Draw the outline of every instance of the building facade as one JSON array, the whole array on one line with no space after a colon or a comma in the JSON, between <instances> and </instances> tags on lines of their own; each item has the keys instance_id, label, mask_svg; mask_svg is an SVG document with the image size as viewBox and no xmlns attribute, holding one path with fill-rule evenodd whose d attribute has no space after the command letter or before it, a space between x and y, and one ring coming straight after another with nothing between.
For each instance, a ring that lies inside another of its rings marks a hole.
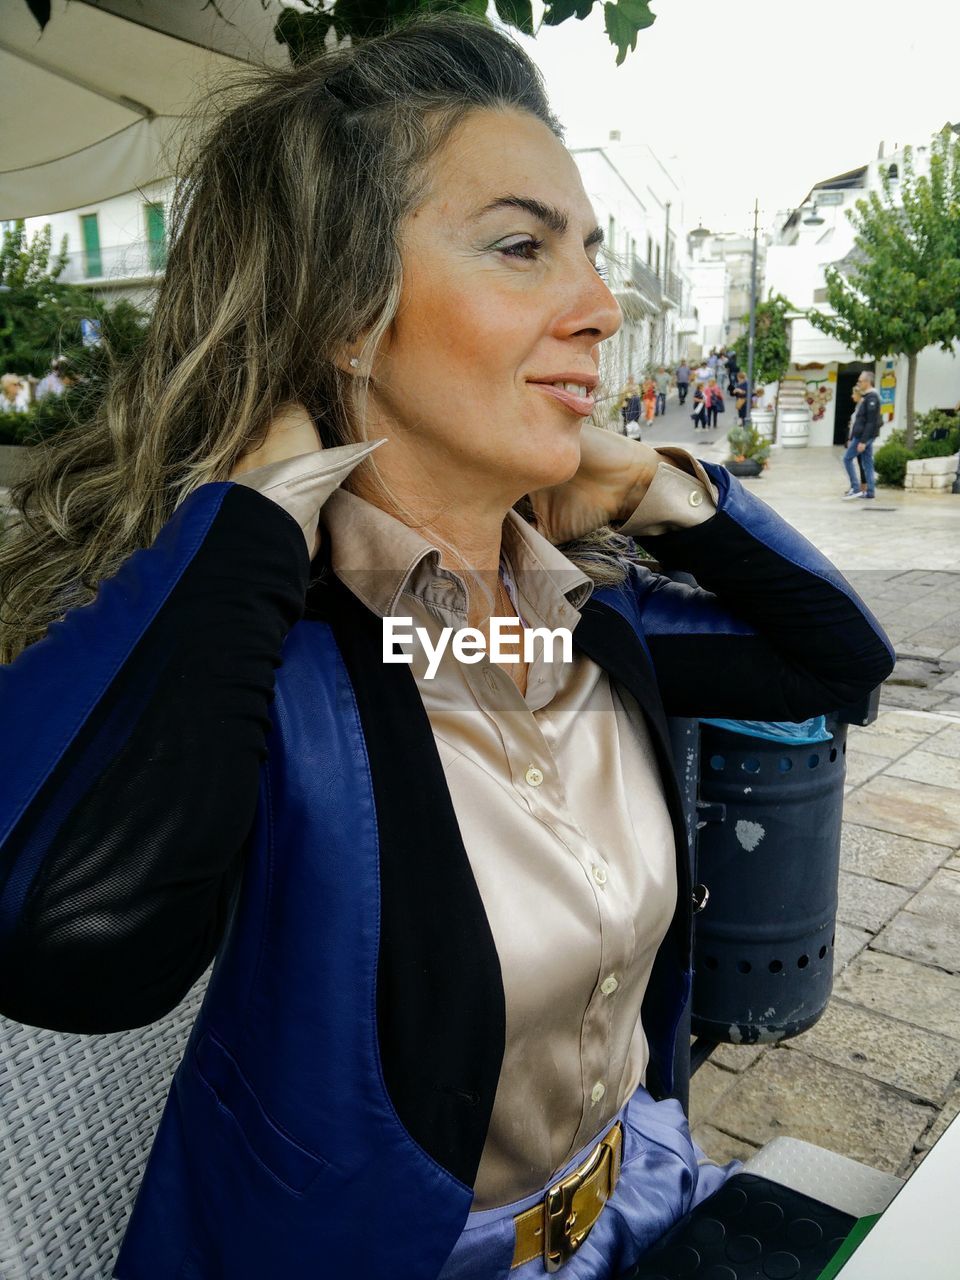
<instances>
[{"instance_id":1,"label":"building facade","mask_svg":"<svg viewBox=\"0 0 960 1280\"><path fill-rule=\"evenodd\" d=\"M791 325L791 363L787 376L794 384L804 383L804 396L812 411L811 445L844 444L853 408L852 389L862 369L872 371L882 399L883 437L906 423L907 357L864 358L812 326L804 316L811 308L828 312L825 271L828 266L841 264L854 247L855 232L847 214L857 201L882 190L885 179L896 197L906 151L900 146L888 151L881 143L875 160L815 184L800 205L782 215L766 252L766 290L784 294L796 309ZM933 346L919 353L914 407L919 414L933 408L952 408L960 399L960 359ZM920 175L929 169L929 143L911 149L915 172Z\"/></svg>"}]
</instances>

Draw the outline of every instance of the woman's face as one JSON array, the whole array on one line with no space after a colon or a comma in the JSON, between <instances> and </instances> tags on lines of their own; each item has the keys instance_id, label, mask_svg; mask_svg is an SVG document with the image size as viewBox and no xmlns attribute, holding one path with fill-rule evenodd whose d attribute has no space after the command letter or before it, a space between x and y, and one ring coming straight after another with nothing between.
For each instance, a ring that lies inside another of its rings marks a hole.
<instances>
[{"instance_id":1,"label":"woman's face","mask_svg":"<svg viewBox=\"0 0 960 1280\"><path fill-rule=\"evenodd\" d=\"M570 153L539 120L523 112L477 111L449 139L430 166L428 197L404 225L402 237L403 289L398 313L372 366L370 430L392 437L377 462L390 478L428 476L439 489L510 503L525 492L569 478L579 465L581 427L592 408L601 342L619 329L621 310L596 269L601 234Z\"/></svg>"}]
</instances>

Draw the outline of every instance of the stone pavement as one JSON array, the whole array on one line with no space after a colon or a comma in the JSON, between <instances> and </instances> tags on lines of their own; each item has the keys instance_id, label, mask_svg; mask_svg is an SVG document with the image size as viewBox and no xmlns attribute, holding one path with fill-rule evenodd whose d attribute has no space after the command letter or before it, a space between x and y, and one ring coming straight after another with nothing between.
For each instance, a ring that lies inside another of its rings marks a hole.
<instances>
[{"instance_id":1,"label":"stone pavement","mask_svg":"<svg viewBox=\"0 0 960 1280\"><path fill-rule=\"evenodd\" d=\"M960 1108L960 496L912 494L880 489L876 502L840 502L844 478L837 449L777 450L763 478L744 482L833 558L878 617L898 650L898 666L883 688L879 718L871 727L849 729L834 992L824 1017L805 1034L776 1046L721 1046L696 1075L691 1086L691 1118L696 1138L713 1158L743 1157L781 1133L799 1137L900 1175L910 1172ZM716 446L693 450L708 458L723 452Z\"/></svg>"}]
</instances>

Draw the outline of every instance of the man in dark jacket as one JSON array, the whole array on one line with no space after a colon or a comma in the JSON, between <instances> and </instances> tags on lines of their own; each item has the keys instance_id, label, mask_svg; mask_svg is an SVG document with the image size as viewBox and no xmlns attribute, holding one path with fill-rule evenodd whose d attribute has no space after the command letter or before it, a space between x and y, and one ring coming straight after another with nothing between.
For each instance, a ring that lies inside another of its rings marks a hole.
<instances>
[{"instance_id":1,"label":"man in dark jacket","mask_svg":"<svg viewBox=\"0 0 960 1280\"><path fill-rule=\"evenodd\" d=\"M850 483L849 489L843 496L845 500L875 498L875 472L873 460L873 446L881 427L880 397L874 386L874 375L867 371L862 371L856 385L862 394L852 426L850 440L843 459ZM862 462L866 484L866 492L861 492L856 460L858 454Z\"/></svg>"}]
</instances>

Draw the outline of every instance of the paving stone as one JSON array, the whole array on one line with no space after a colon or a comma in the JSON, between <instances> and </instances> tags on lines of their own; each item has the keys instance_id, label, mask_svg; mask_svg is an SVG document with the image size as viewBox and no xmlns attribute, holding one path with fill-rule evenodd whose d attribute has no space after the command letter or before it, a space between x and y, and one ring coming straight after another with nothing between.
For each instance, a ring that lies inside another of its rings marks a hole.
<instances>
[{"instance_id":1,"label":"paving stone","mask_svg":"<svg viewBox=\"0 0 960 1280\"><path fill-rule=\"evenodd\" d=\"M694 1141L710 1159L720 1165L736 1159L744 1162L757 1152L757 1147L720 1131L708 1124L701 1124L690 1133Z\"/></svg>"},{"instance_id":2,"label":"paving stone","mask_svg":"<svg viewBox=\"0 0 960 1280\"><path fill-rule=\"evenodd\" d=\"M873 726L858 729L856 738L849 740L847 755L848 759L856 749L891 760L897 759L925 741L929 735L918 732L876 732Z\"/></svg>"},{"instance_id":3,"label":"paving stone","mask_svg":"<svg viewBox=\"0 0 960 1280\"><path fill-rule=\"evenodd\" d=\"M712 1126L758 1146L778 1136L792 1136L837 1152L883 1171L894 1172L910 1157L916 1140L937 1114L931 1107L909 1100L890 1087L797 1050L782 1047L764 1054L754 1068L736 1079L735 1087L724 1097L711 1118Z\"/></svg>"},{"instance_id":4,"label":"paving stone","mask_svg":"<svg viewBox=\"0 0 960 1280\"><path fill-rule=\"evenodd\" d=\"M934 689L916 688L893 686L884 684L882 695L884 704L924 710L942 709L942 706L951 696Z\"/></svg>"},{"instance_id":5,"label":"paving stone","mask_svg":"<svg viewBox=\"0 0 960 1280\"><path fill-rule=\"evenodd\" d=\"M765 1050L766 1046L753 1044L749 1045L724 1044L718 1045L711 1055L709 1061L713 1064L731 1071L740 1072L753 1065Z\"/></svg>"},{"instance_id":6,"label":"paving stone","mask_svg":"<svg viewBox=\"0 0 960 1280\"><path fill-rule=\"evenodd\" d=\"M929 1150L938 1139L943 1135L950 1123L960 1115L960 1087L951 1094L951 1096L941 1110L939 1116L932 1125L919 1139L917 1145L924 1151Z\"/></svg>"},{"instance_id":7,"label":"paving stone","mask_svg":"<svg viewBox=\"0 0 960 1280\"><path fill-rule=\"evenodd\" d=\"M956 927L945 922L930 919L907 912L902 912L874 938L872 946L876 949L939 967L953 973L960 972L960 936Z\"/></svg>"},{"instance_id":8,"label":"paving stone","mask_svg":"<svg viewBox=\"0 0 960 1280\"><path fill-rule=\"evenodd\" d=\"M902 734L921 738L927 734L950 726L950 721L933 713L921 713L902 709L891 708L880 710L876 719L870 726L856 727L855 733L869 735L875 730L883 733Z\"/></svg>"},{"instance_id":9,"label":"paving stone","mask_svg":"<svg viewBox=\"0 0 960 1280\"><path fill-rule=\"evenodd\" d=\"M945 869L960 872L960 855L957 855L947 861L945 865Z\"/></svg>"},{"instance_id":10,"label":"paving stone","mask_svg":"<svg viewBox=\"0 0 960 1280\"><path fill-rule=\"evenodd\" d=\"M846 782L853 788L857 787L879 773L883 771L894 762L892 757L874 755L867 752L848 749L846 756L846 766L845 770Z\"/></svg>"},{"instance_id":11,"label":"paving stone","mask_svg":"<svg viewBox=\"0 0 960 1280\"><path fill-rule=\"evenodd\" d=\"M943 1101L954 1079L960 1059L960 1041L918 1027L908 1026L900 1020L833 998L818 1023L803 1034L787 1042L787 1046L902 1090L937 1105Z\"/></svg>"},{"instance_id":12,"label":"paving stone","mask_svg":"<svg viewBox=\"0 0 960 1280\"><path fill-rule=\"evenodd\" d=\"M960 673L953 673L937 683L937 689L955 694L960 695Z\"/></svg>"},{"instance_id":13,"label":"paving stone","mask_svg":"<svg viewBox=\"0 0 960 1280\"><path fill-rule=\"evenodd\" d=\"M844 922L875 933L904 906L911 896L909 890L861 875L841 871L839 879L839 895L838 918Z\"/></svg>"},{"instance_id":14,"label":"paving stone","mask_svg":"<svg viewBox=\"0 0 960 1280\"><path fill-rule=\"evenodd\" d=\"M953 717L960 718L960 698L954 696L943 703L938 709L945 714Z\"/></svg>"},{"instance_id":15,"label":"paving stone","mask_svg":"<svg viewBox=\"0 0 960 1280\"><path fill-rule=\"evenodd\" d=\"M869 932L838 921L836 926L834 948L834 975L839 974L852 959L858 953L871 941L873 935Z\"/></svg>"},{"instance_id":16,"label":"paving stone","mask_svg":"<svg viewBox=\"0 0 960 1280\"><path fill-rule=\"evenodd\" d=\"M951 1038L957 1042L956 1065L960 1068L960 976L950 975L929 966L870 949L858 955L835 981L834 994L847 1002L865 1007Z\"/></svg>"},{"instance_id":17,"label":"paving stone","mask_svg":"<svg viewBox=\"0 0 960 1280\"><path fill-rule=\"evenodd\" d=\"M689 1119L692 1127L709 1119L713 1110L724 1095L736 1082L737 1076L714 1065L711 1061L707 1061L699 1069L690 1081Z\"/></svg>"},{"instance_id":18,"label":"paving stone","mask_svg":"<svg viewBox=\"0 0 960 1280\"><path fill-rule=\"evenodd\" d=\"M927 739L924 744L924 750L931 753L938 754L960 760L960 725L950 725Z\"/></svg>"},{"instance_id":19,"label":"paving stone","mask_svg":"<svg viewBox=\"0 0 960 1280\"><path fill-rule=\"evenodd\" d=\"M947 851L946 846L921 841L879 830L843 822L841 838L841 866L844 870L915 890L921 888L944 861Z\"/></svg>"},{"instance_id":20,"label":"paving stone","mask_svg":"<svg viewBox=\"0 0 960 1280\"><path fill-rule=\"evenodd\" d=\"M922 784L884 774L868 781L846 799L843 818L853 823L884 830L932 843L944 844L956 848L960 843L960 793L949 789Z\"/></svg>"},{"instance_id":21,"label":"paving stone","mask_svg":"<svg viewBox=\"0 0 960 1280\"><path fill-rule=\"evenodd\" d=\"M948 756L940 755L918 747L891 764L886 771L889 776L900 777L923 783L960 791L960 758L954 759Z\"/></svg>"},{"instance_id":22,"label":"paving stone","mask_svg":"<svg viewBox=\"0 0 960 1280\"><path fill-rule=\"evenodd\" d=\"M909 910L933 915L943 919L960 923L960 875L949 869L943 868L936 872L926 886L916 894L908 905Z\"/></svg>"}]
</instances>

